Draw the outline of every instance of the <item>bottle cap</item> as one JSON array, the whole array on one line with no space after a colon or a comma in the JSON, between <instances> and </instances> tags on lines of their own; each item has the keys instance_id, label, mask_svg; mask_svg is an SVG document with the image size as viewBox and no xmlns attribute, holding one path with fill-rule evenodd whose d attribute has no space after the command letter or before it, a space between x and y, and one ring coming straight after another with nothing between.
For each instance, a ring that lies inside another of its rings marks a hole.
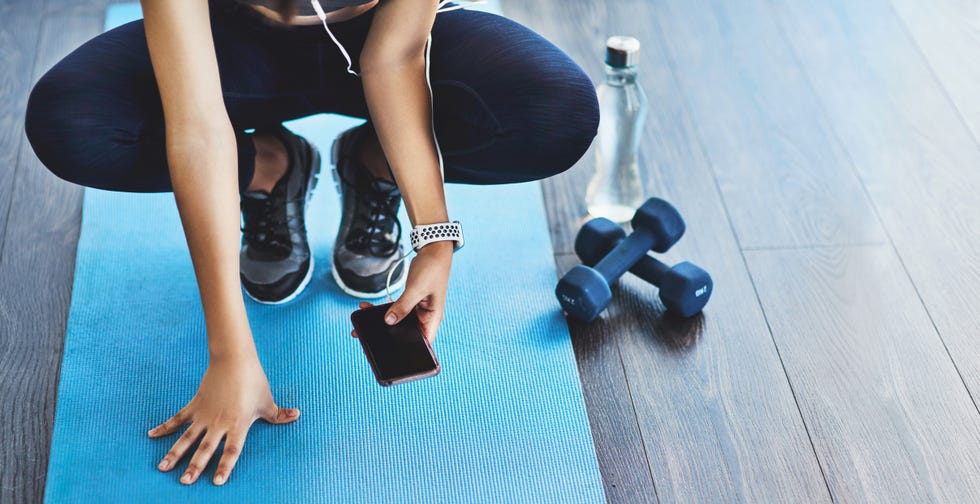
<instances>
[{"instance_id":1,"label":"bottle cap","mask_svg":"<svg viewBox=\"0 0 980 504\"><path fill-rule=\"evenodd\" d=\"M610 36L606 42L606 56L605 60L606 64L615 67L624 67L633 66L637 64L640 42L636 38L628 36Z\"/></svg>"}]
</instances>

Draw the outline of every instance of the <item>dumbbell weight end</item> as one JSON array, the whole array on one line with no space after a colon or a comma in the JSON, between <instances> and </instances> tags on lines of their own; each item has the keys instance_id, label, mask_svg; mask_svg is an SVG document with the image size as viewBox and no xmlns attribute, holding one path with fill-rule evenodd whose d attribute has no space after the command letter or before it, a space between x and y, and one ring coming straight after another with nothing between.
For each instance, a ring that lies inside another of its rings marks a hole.
<instances>
[{"instance_id":1,"label":"dumbbell weight end","mask_svg":"<svg viewBox=\"0 0 980 504\"><path fill-rule=\"evenodd\" d=\"M562 277L557 286L555 293L564 311L573 318L586 322L591 322L605 309L612 297L611 290L608 283L598 271L583 265L578 265L573 268Z\"/></svg>"},{"instance_id":2,"label":"dumbbell weight end","mask_svg":"<svg viewBox=\"0 0 980 504\"><path fill-rule=\"evenodd\" d=\"M713 288L713 280L705 270L689 262L685 261L667 269L659 280L660 298L667 310L683 317L690 317L702 311L710 298Z\"/></svg>"}]
</instances>

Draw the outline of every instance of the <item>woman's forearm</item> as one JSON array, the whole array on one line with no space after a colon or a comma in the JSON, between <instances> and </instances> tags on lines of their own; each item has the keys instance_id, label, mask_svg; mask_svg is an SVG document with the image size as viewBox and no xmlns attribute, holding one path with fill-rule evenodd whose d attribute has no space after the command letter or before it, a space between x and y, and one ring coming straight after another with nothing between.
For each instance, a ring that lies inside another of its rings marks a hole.
<instances>
[{"instance_id":1,"label":"woman's forearm","mask_svg":"<svg viewBox=\"0 0 980 504\"><path fill-rule=\"evenodd\" d=\"M443 183L431 128L431 99L425 79L425 62L420 54L418 58L408 58L362 67L361 72L364 90L370 114L380 143L393 172L404 200L407 212L414 225L448 221Z\"/></svg>"},{"instance_id":2,"label":"woman's forearm","mask_svg":"<svg viewBox=\"0 0 980 504\"><path fill-rule=\"evenodd\" d=\"M407 212L414 225L443 222L448 220L442 181L432 128L431 98L426 80L424 52L425 44L435 18L437 2L424 0L388 0L378 4L371 26L359 59L362 84L370 115L380 143L404 199Z\"/></svg>"},{"instance_id":3,"label":"woman's forearm","mask_svg":"<svg viewBox=\"0 0 980 504\"><path fill-rule=\"evenodd\" d=\"M236 140L224 104L210 22L208 3L204 1L141 0L147 43L163 106L167 157L173 189L203 304L211 356L254 354L254 346L248 326L239 279L238 241L240 227Z\"/></svg>"},{"instance_id":4,"label":"woman's forearm","mask_svg":"<svg viewBox=\"0 0 980 504\"><path fill-rule=\"evenodd\" d=\"M240 223L236 140L230 124L221 122L204 127L168 128L167 152L173 189L200 292L207 327L209 351L212 357L254 355L255 349L248 325L239 278L239 231Z\"/></svg>"}]
</instances>

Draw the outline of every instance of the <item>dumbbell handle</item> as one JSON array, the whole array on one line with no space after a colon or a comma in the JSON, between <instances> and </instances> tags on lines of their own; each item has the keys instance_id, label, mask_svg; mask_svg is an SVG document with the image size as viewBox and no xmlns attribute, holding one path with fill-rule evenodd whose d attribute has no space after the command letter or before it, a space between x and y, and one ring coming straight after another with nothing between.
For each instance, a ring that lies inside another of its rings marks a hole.
<instances>
[{"instance_id":1,"label":"dumbbell handle","mask_svg":"<svg viewBox=\"0 0 980 504\"><path fill-rule=\"evenodd\" d=\"M656 243L657 239L654 235L643 228L639 228L622 240L594 266L595 270L602 275L608 284L613 284L627 271L637 265L645 257L656 260L646 254ZM661 275L668 268L664 267L657 276Z\"/></svg>"},{"instance_id":2,"label":"dumbbell handle","mask_svg":"<svg viewBox=\"0 0 980 504\"><path fill-rule=\"evenodd\" d=\"M644 253L645 257L640 258L628 271L634 275L647 282L659 287L663 276L671 268L648 253ZM591 263L586 258L579 255L580 258L586 266L594 267L595 265ZM623 241L620 240L612 246L617 245Z\"/></svg>"},{"instance_id":3,"label":"dumbbell handle","mask_svg":"<svg viewBox=\"0 0 980 504\"><path fill-rule=\"evenodd\" d=\"M670 267L648 254L644 254L647 256L640 259L634 266L629 269L629 272L649 283L659 287L664 274L669 271Z\"/></svg>"}]
</instances>

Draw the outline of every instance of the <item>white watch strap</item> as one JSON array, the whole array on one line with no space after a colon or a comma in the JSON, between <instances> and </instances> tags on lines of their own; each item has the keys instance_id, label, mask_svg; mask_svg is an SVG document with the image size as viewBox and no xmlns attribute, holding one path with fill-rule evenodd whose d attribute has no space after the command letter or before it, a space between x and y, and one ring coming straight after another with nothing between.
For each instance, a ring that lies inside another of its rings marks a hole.
<instances>
[{"instance_id":1,"label":"white watch strap","mask_svg":"<svg viewBox=\"0 0 980 504\"><path fill-rule=\"evenodd\" d=\"M411 242L413 249L417 252L427 244L439 241L455 241L454 252L462 247L464 243L461 224L457 221L449 222L420 225L414 226L410 233Z\"/></svg>"}]
</instances>

